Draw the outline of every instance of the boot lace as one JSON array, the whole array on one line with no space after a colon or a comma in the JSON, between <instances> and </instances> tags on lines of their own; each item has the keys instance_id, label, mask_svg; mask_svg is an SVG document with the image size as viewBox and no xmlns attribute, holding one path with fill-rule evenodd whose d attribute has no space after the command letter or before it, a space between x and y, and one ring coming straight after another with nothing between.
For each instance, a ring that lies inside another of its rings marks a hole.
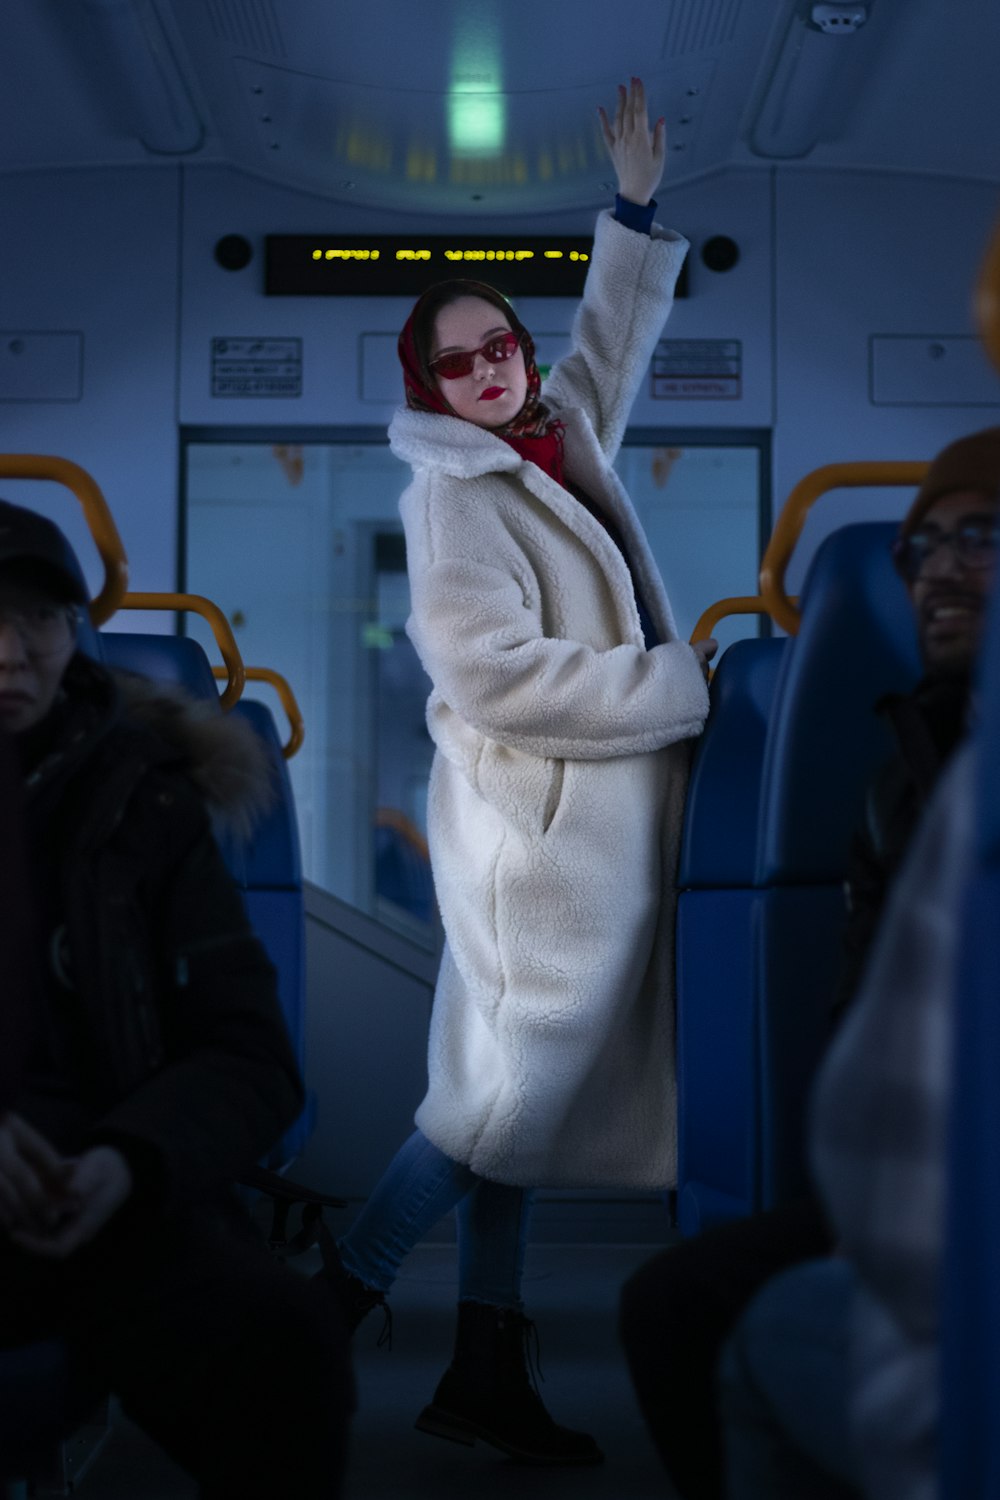
<instances>
[{"instance_id":1,"label":"boot lace","mask_svg":"<svg viewBox=\"0 0 1000 1500\"><path fill-rule=\"evenodd\" d=\"M384 1298L374 1305L381 1307L383 1315L382 1326L376 1341L376 1346L379 1350L386 1348L391 1352L392 1348L393 1328L393 1317L391 1307Z\"/></svg>"},{"instance_id":2,"label":"boot lace","mask_svg":"<svg viewBox=\"0 0 1000 1500\"><path fill-rule=\"evenodd\" d=\"M540 1343L536 1323L532 1320L522 1316L522 1334L525 1362L535 1394L541 1399L538 1381L545 1382L545 1377L541 1366Z\"/></svg>"}]
</instances>

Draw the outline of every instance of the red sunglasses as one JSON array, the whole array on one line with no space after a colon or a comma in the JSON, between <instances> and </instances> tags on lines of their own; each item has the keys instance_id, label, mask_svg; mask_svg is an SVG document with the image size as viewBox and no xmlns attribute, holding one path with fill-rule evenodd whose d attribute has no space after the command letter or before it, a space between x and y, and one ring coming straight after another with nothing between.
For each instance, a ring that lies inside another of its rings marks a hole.
<instances>
[{"instance_id":1,"label":"red sunglasses","mask_svg":"<svg viewBox=\"0 0 1000 1500\"><path fill-rule=\"evenodd\" d=\"M430 361L429 368L434 375L446 380L453 380L472 373L476 356L481 354L489 365L497 365L510 359L520 347L519 339L512 331L492 336L482 347L472 350L445 353Z\"/></svg>"}]
</instances>

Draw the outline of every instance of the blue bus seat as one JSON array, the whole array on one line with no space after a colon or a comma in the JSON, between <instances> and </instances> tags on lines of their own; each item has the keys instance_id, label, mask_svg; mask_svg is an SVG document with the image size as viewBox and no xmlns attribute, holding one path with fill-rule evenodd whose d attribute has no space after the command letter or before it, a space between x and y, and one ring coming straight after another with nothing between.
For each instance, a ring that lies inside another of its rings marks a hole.
<instances>
[{"instance_id":1,"label":"blue bus seat","mask_svg":"<svg viewBox=\"0 0 1000 1500\"><path fill-rule=\"evenodd\" d=\"M760 785L767 735L778 677L787 645L784 639L761 638L737 641L725 652L711 681L709 716L704 733L697 743L691 769L679 869L680 888L730 888L752 884L756 866Z\"/></svg>"},{"instance_id":2,"label":"blue bus seat","mask_svg":"<svg viewBox=\"0 0 1000 1500\"><path fill-rule=\"evenodd\" d=\"M221 843L229 868L242 891L249 919L263 942L277 971L279 996L299 1066L304 1072L306 985L305 956L306 951L304 897L299 834L290 779L273 716L265 704L242 698L230 711L250 725L266 749L277 796L248 844ZM304 1149L315 1123L316 1102L314 1093L310 1092L303 1112L269 1154L264 1164L276 1170L286 1167Z\"/></svg>"},{"instance_id":3,"label":"blue bus seat","mask_svg":"<svg viewBox=\"0 0 1000 1500\"><path fill-rule=\"evenodd\" d=\"M754 888L761 776L767 732L779 671L788 642L777 638L738 641L725 652L711 680L709 718L692 761L680 858L677 930L678 1223L689 1234L706 1224L747 1213L747 1194L756 1174L752 1154L758 1110L757 1073L748 1061L755 1053L753 927L759 897Z\"/></svg>"},{"instance_id":4,"label":"blue bus seat","mask_svg":"<svg viewBox=\"0 0 1000 1500\"><path fill-rule=\"evenodd\" d=\"M762 648L780 643L748 642L742 659L727 651L713 683L713 708L693 768L682 847L677 946L679 1145L678 1209L681 1230L691 1234L714 1220L751 1212L789 1198L805 1188L801 1127L809 1084L829 1034L831 1001L840 966L844 875L868 780L893 747L873 705L888 691L910 691L920 676L915 627L906 593L891 564L892 524L866 523L836 531L819 548L802 591L800 634L769 656ZM727 817L733 827L732 850L725 849Z\"/></svg>"},{"instance_id":5,"label":"blue bus seat","mask_svg":"<svg viewBox=\"0 0 1000 1500\"><path fill-rule=\"evenodd\" d=\"M414 843L404 830L389 821L376 822L374 830L375 846L375 886L377 896L398 906L421 922L430 925L434 923L437 911L435 894L429 859Z\"/></svg>"},{"instance_id":6,"label":"blue bus seat","mask_svg":"<svg viewBox=\"0 0 1000 1500\"><path fill-rule=\"evenodd\" d=\"M276 796L247 844L223 836L218 840L228 867L241 890L248 917L275 967L282 1009L300 1068L304 1062L305 1032L305 923L300 848L292 789L273 718L265 704L242 700L230 711L247 722L264 745ZM80 644L110 668L126 671L178 686L220 712L218 684L202 646L192 638L148 633L92 632L86 625ZM303 1150L315 1123L315 1097L311 1095L300 1117L261 1164L276 1170L285 1168Z\"/></svg>"},{"instance_id":7,"label":"blue bus seat","mask_svg":"<svg viewBox=\"0 0 1000 1500\"><path fill-rule=\"evenodd\" d=\"M106 666L182 687L194 697L211 704L219 705L219 688L204 650L194 638L140 633L124 633L105 631L98 635L98 656Z\"/></svg>"}]
</instances>

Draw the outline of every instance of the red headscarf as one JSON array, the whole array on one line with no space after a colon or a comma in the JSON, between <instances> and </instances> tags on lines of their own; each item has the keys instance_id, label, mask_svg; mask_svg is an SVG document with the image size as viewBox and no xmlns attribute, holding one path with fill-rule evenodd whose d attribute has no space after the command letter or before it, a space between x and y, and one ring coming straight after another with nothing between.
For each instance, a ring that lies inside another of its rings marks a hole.
<instances>
[{"instance_id":1,"label":"red headscarf","mask_svg":"<svg viewBox=\"0 0 1000 1500\"><path fill-rule=\"evenodd\" d=\"M417 331L421 321L421 314L430 299L434 299L435 311L460 296L478 297L501 310L519 340L524 358L527 381L527 394L520 410L508 424L489 430L512 446L523 458L534 463L561 485L563 481L563 423L552 418L540 398L541 378L536 362L533 341L505 298L488 284L462 280L439 284L431 288L418 300L399 337L398 351L403 370L406 404L411 409L452 416L457 415L445 399L429 368L429 352L421 349Z\"/></svg>"}]
</instances>

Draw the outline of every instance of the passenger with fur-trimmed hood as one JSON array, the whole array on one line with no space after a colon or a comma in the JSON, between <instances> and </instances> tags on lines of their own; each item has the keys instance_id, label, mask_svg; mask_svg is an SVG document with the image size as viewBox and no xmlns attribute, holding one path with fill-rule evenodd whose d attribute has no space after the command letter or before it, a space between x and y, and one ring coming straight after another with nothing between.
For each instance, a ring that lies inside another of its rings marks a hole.
<instances>
[{"instance_id":1,"label":"passenger with fur-trimmed hood","mask_svg":"<svg viewBox=\"0 0 1000 1500\"><path fill-rule=\"evenodd\" d=\"M249 727L142 679L111 674L77 649L77 622L89 596L78 561L57 526L27 510L0 500L0 730L11 738L22 778L28 868L20 874L31 900L30 974L19 975L22 1015L0 1014L0 1030L17 1036L22 1065L0 1104L0 1348L58 1335L69 1347L74 1390L116 1390L132 1417L201 1482L203 1496L269 1496L290 1489L333 1496L337 1491L351 1394L346 1344L327 1291L276 1264L255 1237L228 1187L272 1146L302 1108L303 1088L278 1003L273 969L252 931L216 844L211 822L244 835L271 798L266 758Z\"/></svg>"}]
</instances>

